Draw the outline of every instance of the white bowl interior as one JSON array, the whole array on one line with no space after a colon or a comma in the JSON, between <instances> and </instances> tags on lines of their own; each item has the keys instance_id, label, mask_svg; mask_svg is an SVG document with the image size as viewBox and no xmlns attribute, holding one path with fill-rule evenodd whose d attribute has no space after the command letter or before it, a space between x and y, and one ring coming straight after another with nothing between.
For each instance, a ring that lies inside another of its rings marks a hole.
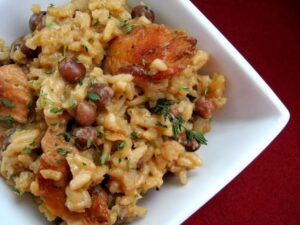
<instances>
[{"instance_id":1,"label":"white bowl interior","mask_svg":"<svg viewBox=\"0 0 300 225\"><path fill-rule=\"evenodd\" d=\"M199 47L210 53L211 59L208 65L204 68L203 73L219 72L225 74L227 79L227 86L226 95L228 99L228 103L225 108L218 112L213 122L212 132L207 135L209 146L204 146L197 152L202 156L204 163L203 167L189 174L189 183L185 186L180 186L176 178L167 178L167 182L159 192L150 191L140 203L148 208L148 213L145 218L135 221L135 225L157 224L172 225L179 224L205 203L249 164L278 134L282 130L289 118L289 113L277 97L254 70L236 50L194 6L189 1L183 0L162 1L158 0L144 0L144 2L153 8L159 21L174 27L183 27L187 29L190 35L198 39ZM31 4L39 1L44 9L49 3L62 4L59 0L39 0L16 1L0 0L0 14L2 18L9 16L10 20L0 20L0 35L10 42L27 31L28 19L31 14L30 9ZM15 197L11 190L0 180L0 216L7 225L15 225L17 221L23 221L22 225L35 225L46 224L45 219L39 214L36 206L27 207L28 197L22 198ZM140 0L128 0L131 5L139 4Z\"/></svg>"}]
</instances>

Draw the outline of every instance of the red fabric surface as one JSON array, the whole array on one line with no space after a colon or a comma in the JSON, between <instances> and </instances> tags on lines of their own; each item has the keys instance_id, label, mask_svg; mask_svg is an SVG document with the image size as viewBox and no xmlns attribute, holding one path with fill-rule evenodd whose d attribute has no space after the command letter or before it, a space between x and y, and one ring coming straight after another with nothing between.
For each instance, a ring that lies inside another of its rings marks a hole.
<instances>
[{"instance_id":1,"label":"red fabric surface","mask_svg":"<svg viewBox=\"0 0 300 225\"><path fill-rule=\"evenodd\" d=\"M295 0L193 0L194 3L243 55L271 87L291 112L291 118L287 126L283 131L262 154L235 179L211 200L186 221L184 225L265 225L300 225L300 68L300 0Z\"/></svg>"}]
</instances>

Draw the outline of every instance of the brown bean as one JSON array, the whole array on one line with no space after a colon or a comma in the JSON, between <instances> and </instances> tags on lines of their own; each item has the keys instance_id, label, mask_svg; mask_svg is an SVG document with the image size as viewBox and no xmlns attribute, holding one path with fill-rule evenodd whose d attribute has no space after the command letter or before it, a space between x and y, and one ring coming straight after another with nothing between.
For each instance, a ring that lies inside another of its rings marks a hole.
<instances>
[{"instance_id":1,"label":"brown bean","mask_svg":"<svg viewBox=\"0 0 300 225\"><path fill-rule=\"evenodd\" d=\"M31 49L26 46L26 40L24 36L22 36L13 42L13 43L11 47L12 51L16 51L18 49L28 58L32 58L36 57L39 53L40 52L40 48L38 48L35 50Z\"/></svg>"},{"instance_id":2,"label":"brown bean","mask_svg":"<svg viewBox=\"0 0 300 225\"><path fill-rule=\"evenodd\" d=\"M216 110L216 108L212 100L207 98L203 96L201 98L196 101L195 105L195 109L194 110L197 114L206 119L208 119L212 118L213 115Z\"/></svg>"},{"instance_id":3,"label":"brown bean","mask_svg":"<svg viewBox=\"0 0 300 225\"><path fill-rule=\"evenodd\" d=\"M82 63L78 62L76 57L68 57L70 58L65 58L64 60L60 62L58 67L59 71L59 72L63 78L65 80L71 83L76 83L78 80L83 79L86 73L86 69L85 67Z\"/></svg>"},{"instance_id":4,"label":"brown bean","mask_svg":"<svg viewBox=\"0 0 300 225\"><path fill-rule=\"evenodd\" d=\"M95 122L96 118L96 107L94 104L87 102L82 102L78 104L75 110L75 118L78 123L83 126L88 126L92 125Z\"/></svg>"},{"instance_id":5,"label":"brown bean","mask_svg":"<svg viewBox=\"0 0 300 225\"><path fill-rule=\"evenodd\" d=\"M152 10L147 6L143 5L139 5L133 8L131 14L133 19L134 18L144 16L152 22L154 22L155 18L155 14L153 10Z\"/></svg>"},{"instance_id":6,"label":"brown bean","mask_svg":"<svg viewBox=\"0 0 300 225\"><path fill-rule=\"evenodd\" d=\"M100 99L93 102L97 105L97 107L101 109L102 108L111 103L111 98L110 91L111 93L111 88L103 84L94 84L88 88L88 94L90 93L94 93L99 96Z\"/></svg>"},{"instance_id":7,"label":"brown bean","mask_svg":"<svg viewBox=\"0 0 300 225\"><path fill-rule=\"evenodd\" d=\"M43 22L44 18L44 17L46 14L46 12L44 11L40 11L42 12L32 14L32 16L30 18L29 23L29 27L32 32L36 30L41 30L44 26Z\"/></svg>"},{"instance_id":8,"label":"brown bean","mask_svg":"<svg viewBox=\"0 0 300 225\"><path fill-rule=\"evenodd\" d=\"M196 140L196 139L193 138L190 143L188 143L186 135L186 132L184 132L180 134L179 142L185 147L186 151L191 152L195 152L193 151L199 150L197 149L201 146L200 145Z\"/></svg>"},{"instance_id":9,"label":"brown bean","mask_svg":"<svg viewBox=\"0 0 300 225\"><path fill-rule=\"evenodd\" d=\"M84 149L91 146L87 146L94 143L95 143L97 138L97 133L95 129L91 127L87 126L89 127L83 127L74 129L73 131L73 135L74 135L76 139L75 140L75 145L80 149Z\"/></svg>"}]
</instances>

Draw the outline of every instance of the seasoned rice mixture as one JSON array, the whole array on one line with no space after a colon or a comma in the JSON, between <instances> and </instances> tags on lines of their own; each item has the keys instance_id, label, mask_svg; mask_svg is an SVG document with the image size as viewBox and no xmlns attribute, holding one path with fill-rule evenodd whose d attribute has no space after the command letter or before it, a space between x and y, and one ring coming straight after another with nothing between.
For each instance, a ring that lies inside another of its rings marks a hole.
<instances>
[{"instance_id":1,"label":"seasoned rice mixture","mask_svg":"<svg viewBox=\"0 0 300 225\"><path fill-rule=\"evenodd\" d=\"M183 185L187 183L187 172L200 166L203 162L195 152L200 146L208 144L203 134L210 130L210 121L216 111L224 106L226 99L223 95L226 80L222 74L202 75L201 68L207 63L209 56L205 51L197 49L197 40L188 36L185 30L177 30L166 25L155 23L155 13L148 7L142 4L132 9L128 7L125 0L75 0L63 6L50 5L44 12L37 4L32 6L33 14L29 21L29 32L15 41L10 47L6 47L4 41L0 40L0 144L1 175L18 195L28 192L35 196L40 211L45 214L48 220L70 225L106 225L127 223L138 217L144 216L147 210L137 203L149 189L159 189L164 183L163 178L167 172L175 174Z\"/></svg>"}]
</instances>

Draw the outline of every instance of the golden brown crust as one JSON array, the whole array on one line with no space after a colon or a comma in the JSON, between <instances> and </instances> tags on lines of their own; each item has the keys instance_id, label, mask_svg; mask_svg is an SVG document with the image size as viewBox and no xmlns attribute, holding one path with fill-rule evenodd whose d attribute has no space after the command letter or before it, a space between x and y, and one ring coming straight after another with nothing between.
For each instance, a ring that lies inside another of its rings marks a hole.
<instances>
[{"instance_id":1,"label":"golden brown crust","mask_svg":"<svg viewBox=\"0 0 300 225\"><path fill-rule=\"evenodd\" d=\"M57 136L48 130L45 136L42 141L42 147L44 152L40 159L40 166L39 170L48 169L54 170L62 173L62 178L58 181L48 179L44 179L42 175L39 172L37 177L40 190L40 195L44 203L47 208L53 215L58 216L66 220L73 221L83 221L85 225L96 225L100 223L109 221L108 201L106 193L102 190L94 188L92 188L90 192L92 201L92 206L84 213L80 213L72 212L65 206L66 198L65 190L72 178L72 175L66 158L57 152L57 149L63 146L65 147L69 144L64 141L62 137Z\"/></svg>"},{"instance_id":2,"label":"golden brown crust","mask_svg":"<svg viewBox=\"0 0 300 225\"><path fill-rule=\"evenodd\" d=\"M140 80L157 81L177 74L183 70L189 63L196 50L196 46L197 40L187 36L184 31L175 31L164 25L152 24L144 26L144 25L135 27L130 34L124 34L113 41L109 49L103 66L106 73L117 74L120 70L122 68L133 65L138 65L144 67L146 71L149 70L149 67L152 61L156 59L160 59L164 61L168 67L167 71L159 72L153 75L143 75L135 76L136 80Z\"/></svg>"},{"instance_id":3,"label":"golden brown crust","mask_svg":"<svg viewBox=\"0 0 300 225\"><path fill-rule=\"evenodd\" d=\"M22 123L26 123L29 112L28 105L32 99L32 96L25 73L22 70L19 66L13 64L7 65L0 67L0 100L6 99L13 104L13 108L9 108L2 103L0 103L0 116L11 115L16 122Z\"/></svg>"}]
</instances>

